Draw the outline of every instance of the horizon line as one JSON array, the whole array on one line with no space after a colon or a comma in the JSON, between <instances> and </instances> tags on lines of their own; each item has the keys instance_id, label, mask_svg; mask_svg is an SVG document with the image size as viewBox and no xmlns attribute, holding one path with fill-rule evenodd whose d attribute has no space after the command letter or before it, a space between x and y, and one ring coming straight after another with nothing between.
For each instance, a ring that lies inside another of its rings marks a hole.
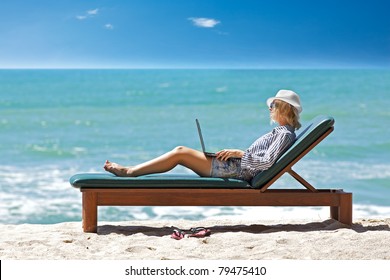
<instances>
[{"instance_id":1,"label":"horizon line","mask_svg":"<svg viewBox=\"0 0 390 280\"><path fill-rule=\"evenodd\" d=\"M268 67L217 67L167 67L160 67L156 66L154 67L0 67L0 70L390 70L390 66L348 66L342 67L338 66L328 67Z\"/></svg>"}]
</instances>

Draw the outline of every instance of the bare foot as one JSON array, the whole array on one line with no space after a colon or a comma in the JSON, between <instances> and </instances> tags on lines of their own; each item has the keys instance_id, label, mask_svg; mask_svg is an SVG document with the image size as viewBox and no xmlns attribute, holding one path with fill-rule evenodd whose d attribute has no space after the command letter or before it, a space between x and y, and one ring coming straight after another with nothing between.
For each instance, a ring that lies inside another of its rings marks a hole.
<instances>
[{"instance_id":1,"label":"bare foot","mask_svg":"<svg viewBox=\"0 0 390 280\"><path fill-rule=\"evenodd\" d=\"M132 171L130 167L125 167L115 163L109 162L111 161L106 160L104 167L105 170L117 176L124 177L129 177L133 176L131 175Z\"/></svg>"}]
</instances>

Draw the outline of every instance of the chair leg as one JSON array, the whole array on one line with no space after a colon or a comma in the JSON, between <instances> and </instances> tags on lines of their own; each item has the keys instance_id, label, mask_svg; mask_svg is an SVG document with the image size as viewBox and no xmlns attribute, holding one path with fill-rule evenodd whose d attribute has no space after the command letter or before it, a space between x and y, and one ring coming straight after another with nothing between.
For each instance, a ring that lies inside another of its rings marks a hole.
<instances>
[{"instance_id":1,"label":"chair leg","mask_svg":"<svg viewBox=\"0 0 390 280\"><path fill-rule=\"evenodd\" d=\"M97 232L97 193L93 192L83 192L82 195L82 212L83 228L84 232L88 232L95 233Z\"/></svg>"},{"instance_id":2,"label":"chair leg","mask_svg":"<svg viewBox=\"0 0 390 280\"><path fill-rule=\"evenodd\" d=\"M340 205L338 206L331 206L330 209L330 214L331 218L337 220L342 223L349 225L352 225L352 213L353 209L352 204L352 194L350 193L345 193L340 195Z\"/></svg>"},{"instance_id":3,"label":"chair leg","mask_svg":"<svg viewBox=\"0 0 390 280\"><path fill-rule=\"evenodd\" d=\"M342 223L349 225L352 225L352 214L353 210L352 199L352 193L345 193L340 196L339 219L339 221Z\"/></svg>"}]
</instances>

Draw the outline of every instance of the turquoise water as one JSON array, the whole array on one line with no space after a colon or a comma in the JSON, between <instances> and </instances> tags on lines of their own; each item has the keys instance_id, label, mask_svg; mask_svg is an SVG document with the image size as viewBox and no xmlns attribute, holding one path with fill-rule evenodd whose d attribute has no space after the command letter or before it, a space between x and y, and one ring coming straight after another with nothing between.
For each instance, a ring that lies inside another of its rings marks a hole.
<instances>
[{"instance_id":1,"label":"turquoise water","mask_svg":"<svg viewBox=\"0 0 390 280\"><path fill-rule=\"evenodd\" d=\"M103 172L102 165L106 159L129 165L152 158L179 145L200 149L194 118L200 119L208 149L236 148L245 149L258 137L271 129L265 100L282 88L293 89L300 94L303 105L302 123L320 114L333 116L336 120L335 131L313 151L297 164L295 170L315 186L321 188L341 188L354 193L354 202L361 216L390 214L390 135L388 127L390 123L390 71L386 70L0 70L0 156L0 223L53 223L67 221L79 221L81 217L81 194L69 185L68 180L71 175L80 172ZM245 215L254 209L239 207L201 207L183 208L173 211L169 208L157 207L105 207L99 210L100 219L115 220L148 219L198 219L227 215ZM273 187L299 187L290 177L284 175ZM179 167L172 171L178 173L191 173L184 168ZM297 211L293 208L286 211Z\"/></svg>"}]
</instances>

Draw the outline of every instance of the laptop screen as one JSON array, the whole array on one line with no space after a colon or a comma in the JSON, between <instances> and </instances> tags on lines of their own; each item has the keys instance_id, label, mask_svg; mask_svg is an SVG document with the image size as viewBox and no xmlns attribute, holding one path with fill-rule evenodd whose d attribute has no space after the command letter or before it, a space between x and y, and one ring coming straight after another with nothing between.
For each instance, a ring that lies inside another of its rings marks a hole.
<instances>
[{"instance_id":1,"label":"laptop screen","mask_svg":"<svg viewBox=\"0 0 390 280\"><path fill-rule=\"evenodd\" d=\"M206 152L204 142L200 126L199 120L197 119L196 118L196 122L199 136L201 144L202 150L205 154Z\"/></svg>"}]
</instances>

